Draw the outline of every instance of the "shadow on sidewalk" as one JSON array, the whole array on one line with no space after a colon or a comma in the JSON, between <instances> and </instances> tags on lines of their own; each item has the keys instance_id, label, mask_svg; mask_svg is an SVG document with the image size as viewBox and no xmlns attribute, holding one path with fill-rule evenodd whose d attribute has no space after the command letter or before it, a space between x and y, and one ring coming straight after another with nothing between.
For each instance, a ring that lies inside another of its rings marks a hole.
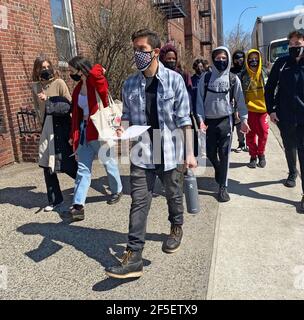
<instances>
[{"instance_id":1,"label":"shadow on sidewalk","mask_svg":"<svg viewBox=\"0 0 304 320\"><path fill-rule=\"evenodd\" d=\"M114 264L118 261L110 251L111 249L118 257L122 256L125 249L125 245L127 241L127 235L116 231L101 229L100 230L70 225L63 222L58 224L52 223L39 224L41 223L32 223L24 225L18 228L17 231L25 235L39 235L44 238L39 247L24 254L37 263L41 262L53 255L64 247L55 242L60 242L69 245L80 251L90 258L100 263L102 267L106 268ZM132 280L122 280L106 279L93 286L93 291L107 291ZM155 234L147 233L146 237L147 241L164 242L166 234ZM144 259L144 266L151 265L150 261Z\"/></svg>"},{"instance_id":2,"label":"shadow on sidewalk","mask_svg":"<svg viewBox=\"0 0 304 320\"><path fill-rule=\"evenodd\" d=\"M271 201L279 203L287 204L295 207L298 213L302 213L299 207L299 202L294 201L284 198L279 197L260 193L252 189L266 186L270 186L279 184L283 184L285 180L271 181L258 182L252 183L241 183L238 181L229 179L229 185L228 189L229 193L260 200L264 200ZM200 195L207 195L212 196L217 199L218 187L214 179L209 177L210 178L198 178L198 186Z\"/></svg>"},{"instance_id":3,"label":"shadow on sidewalk","mask_svg":"<svg viewBox=\"0 0 304 320\"><path fill-rule=\"evenodd\" d=\"M27 209L39 208L36 213L39 213L48 203L47 194L42 192L34 192L38 188L35 186L27 186L23 187L9 187L1 189L0 196L0 204L9 204ZM100 178L92 179L91 186L95 191L100 192L100 196L87 197L87 203L105 202L105 201L109 200L109 196L110 192L108 187L104 187L108 185L108 180L106 176ZM62 191L63 196L65 200L68 204L71 204L73 200L73 193L74 191L73 180L70 188ZM121 176L123 187L123 193L126 195L130 195L130 187L129 176Z\"/></svg>"}]
</instances>

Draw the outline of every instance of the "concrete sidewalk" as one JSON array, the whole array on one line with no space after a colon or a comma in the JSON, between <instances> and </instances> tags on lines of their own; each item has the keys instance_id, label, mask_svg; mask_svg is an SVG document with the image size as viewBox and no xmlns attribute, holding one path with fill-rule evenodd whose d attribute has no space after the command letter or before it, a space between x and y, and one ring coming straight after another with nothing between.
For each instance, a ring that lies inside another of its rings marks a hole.
<instances>
[{"instance_id":1,"label":"concrete sidewalk","mask_svg":"<svg viewBox=\"0 0 304 320\"><path fill-rule=\"evenodd\" d=\"M253 170L243 166L249 161L248 154L232 154L232 168L230 172L230 190L232 201L227 204L221 204L219 207L212 264L208 289L208 299L304 299L304 215L299 214L297 207L301 197L301 187L299 178L297 189L288 189L281 184L287 176L287 166L282 149L273 132L270 131L267 154L268 165L266 169L259 169Z\"/></svg>"},{"instance_id":2,"label":"concrete sidewalk","mask_svg":"<svg viewBox=\"0 0 304 320\"><path fill-rule=\"evenodd\" d=\"M162 195L153 199L148 226L146 247L144 252L145 264L144 276L138 281L120 281L107 278L103 269L115 262L115 255L122 256L127 238L129 208L131 202L129 186L129 171L127 167L121 167L125 195L120 203L112 207L106 205L107 193L103 170L97 161L94 165L92 187L89 192L86 209L86 221L69 225L56 213L44 213L38 209L46 205L46 198L42 170L35 164L20 164L0 169L0 265L6 268L8 275L7 289L2 289L0 276L0 299L87 299L117 300L124 299L166 300L179 299L191 300L220 299L304 299L304 216L297 213L296 206L301 197L300 180L297 189L286 189L281 183L288 175L283 150L271 131L269 139L267 155L268 165L266 169L252 170L246 167L249 157L247 153L233 154L230 175L230 190L232 202L219 205L216 200L217 188L214 179L213 169L209 168L198 181L202 213L198 215L185 215L184 237L182 247L178 253L169 256L161 252L162 242L169 230L166 201ZM67 206L72 202L73 180L63 175L59 175ZM159 185L157 191L162 193Z\"/></svg>"},{"instance_id":3,"label":"concrete sidewalk","mask_svg":"<svg viewBox=\"0 0 304 320\"><path fill-rule=\"evenodd\" d=\"M104 268L115 263L115 256L121 257L127 240L128 220L131 201L129 186L129 169L121 166L121 171L125 194L120 203L110 208L106 203L106 185L105 172L97 161L94 165L92 185L87 200L85 221L71 225L63 221L57 212L46 213L38 210L46 204L45 188L42 170L35 164L23 164L0 169L0 299L62 299L139 300L206 299L213 245L216 218L218 205L216 200L209 194L216 192L216 185L211 176L213 172L209 169L199 183L201 190L210 190L199 195L203 213L196 215L185 214L184 238L181 250L172 256L162 252L161 247L169 228L166 200L162 195L153 199L147 227L147 241L144 253L144 277L135 281L110 279L105 275ZM72 202L73 181L64 175L59 175L67 206ZM7 267L7 290L1 289L1 266ZM160 184L156 190L161 193Z\"/></svg>"}]
</instances>

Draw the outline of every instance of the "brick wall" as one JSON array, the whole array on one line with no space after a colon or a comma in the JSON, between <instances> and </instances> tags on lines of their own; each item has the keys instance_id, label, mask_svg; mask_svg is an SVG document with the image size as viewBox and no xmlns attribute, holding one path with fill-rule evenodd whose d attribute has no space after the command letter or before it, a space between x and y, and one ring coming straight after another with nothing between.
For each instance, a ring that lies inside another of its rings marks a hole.
<instances>
[{"instance_id":1,"label":"brick wall","mask_svg":"<svg viewBox=\"0 0 304 320\"><path fill-rule=\"evenodd\" d=\"M56 65L57 59L53 29L51 19L50 8L50 4L48 0L34 1L14 1L2 0L1 5L7 7L8 17L8 22L7 29L0 28L0 54L1 58L0 63L1 81L4 97L1 108L7 119L9 135L3 136L1 141L0 166L12 162L12 160L18 161L22 161L22 149L17 120L17 113L21 107L25 107L32 106L32 96L30 88L32 67L34 59L41 53L47 54ZM12 144L14 159L3 155L3 151Z\"/></svg>"},{"instance_id":2,"label":"brick wall","mask_svg":"<svg viewBox=\"0 0 304 320\"><path fill-rule=\"evenodd\" d=\"M0 5L6 8L8 21L7 28L0 28L0 115L6 124L6 132L2 133L0 127L0 167L15 161L33 161L37 160L38 145L39 140L36 135L27 137L26 136L20 137L17 119L17 113L23 107L33 108L33 103L31 89L31 78L33 63L36 57L42 54L48 56L55 66L61 71L61 75L68 81L68 85L72 90L73 82L69 79L66 68L58 66L57 52L49 0L36 0L32 1L26 0L21 1L1 0ZM79 27L79 23L82 10L82 1L71 1L76 31ZM86 47L82 43L81 39L77 39L77 51L86 54Z\"/></svg>"},{"instance_id":3,"label":"brick wall","mask_svg":"<svg viewBox=\"0 0 304 320\"><path fill-rule=\"evenodd\" d=\"M42 53L48 56L56 67L58 67L57 52L49 0L1 0L0 7L0 15L7 10L7 25L3 21L3 16L0 17L0 167L15 161L33 161L37 159L37 146L38 136L20 137L17 119L17 113L23 107L33 108L31 88L31 78L33 63L36 57ZM189 18L185 19L168 20L168 41L172 41L176 45L180 56L184 56L186 46L191 51L193 56L197 56L200 52L204 57L208 57L211 47L205 46L200 46L201 32L197 30L196 21L198 15L197 6L200 0L187 0L190 12ZM88 47L83 43L80 31L81 27L80 22L83 17L83 2L79 0L72 0L71 4L77 44L77 53L88 54ZM60 67L63 79L66 80L71 90L74 84L69 78L66 67ZM94 2L97 0L86 0L86 5ZM213 22L212 33L216 33L214 24ZM216 0L211 0L213 7ZM208 25L205 30L208 34ZM204 0L207 4L210 0Z\"/></svg>"}]
</instances>

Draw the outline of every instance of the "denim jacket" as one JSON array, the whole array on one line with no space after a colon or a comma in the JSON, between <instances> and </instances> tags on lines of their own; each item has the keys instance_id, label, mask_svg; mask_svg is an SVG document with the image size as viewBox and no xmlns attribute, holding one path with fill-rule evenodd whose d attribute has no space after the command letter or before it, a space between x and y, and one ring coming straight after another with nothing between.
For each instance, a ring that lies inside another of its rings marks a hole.
<instances>
[{"instance_id":1,"label":"denim jacket","mask_svg":"<svg viewBox=\"0 0 304 320\"><path fill-rule=\"evenodd\" d=\"M187 126L191 126L190 109L190 103L188 93L183 79L181 75L164 67L159 61L159 67L157 77L159 81L157 93L157 104L159 124L162 136L162 145L164 156L164 170L167 171L175 169L177 165L183 163L184 155L184 143L183 134L181 128ZM122 121L128 121L130 126L134 125L147 126L146 109L146 95L145 91L146 85L146 79L141 71L129 77L124 84L123 89L123 112ZM136 163L137 166L148 169L155 169L152 146L150 139L144 139L141 144L142 148L142 156L140 161Z\"/></svg>"}]
</instances>

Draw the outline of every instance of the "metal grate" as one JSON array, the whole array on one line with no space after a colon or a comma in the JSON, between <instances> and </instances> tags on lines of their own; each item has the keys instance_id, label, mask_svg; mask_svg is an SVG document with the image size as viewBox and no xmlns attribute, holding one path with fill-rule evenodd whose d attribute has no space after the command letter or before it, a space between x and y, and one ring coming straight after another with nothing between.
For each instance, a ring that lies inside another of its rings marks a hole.
<instances>
[{"instance_id":1,"label":"metal grate","mask_svg":"<svg viewBox=\"0 0 304 320\"><path fill-rule=\"evenodd\" d=\"M40 133L41 131L40 125L38 124L36 112L35 111L29 110L26 108L21 108L21 111L17 113L17 117L20 135L27 134Z\"/></svg>"},{"instance_id":2,"label":"metal grate","mask_svg":"<svg viewBox=\"0 0 304 320\"><path fill-rule=\"evenodd\" d=\"M185 11L185 5L184 0L170 0L152 0L153 5L161 10L166 15L167 19L185 18L187 15Z\"/></svg>"}]
</instances>

